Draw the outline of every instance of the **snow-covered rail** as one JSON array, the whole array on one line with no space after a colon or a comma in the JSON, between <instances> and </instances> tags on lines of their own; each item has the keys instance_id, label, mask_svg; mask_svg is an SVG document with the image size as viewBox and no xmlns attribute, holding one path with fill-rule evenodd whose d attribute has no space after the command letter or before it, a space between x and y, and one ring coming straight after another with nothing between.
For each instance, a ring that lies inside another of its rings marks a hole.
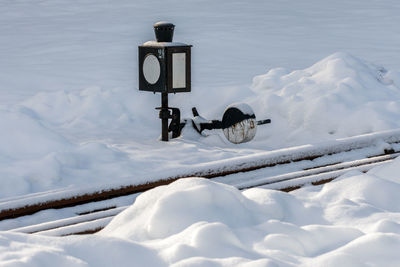
<instances>
[{"instance_id":1,"label":"snow-covered rail","mask_svg":"<svg viewBox=\"0 0 400 267\"><path fill-rule=\"evenodd\" d=\"M15 228L13 231L32 233L41 233L51 235L66 235L80 233L91 233L103 228L113 216L126 208L122 206L105 204L103 208L100 204L86 212L78 212L80 206L89 203L108 203L106 199L116 199L122 196L136 194L157 186L167 184L184 177L201 177L212 178L218 181L233 185L241 189L259 186L288 191L298 188L306 184L318 184L329 181L350 170L366 171L375 166L391 161L400 153L400 130L396 130L347 138L321 144L296 147L267 152L194 166L190 172L184 172L162 178L156 177L150 178L148 183L142 184L122 184L104 187L99 186L95 187L75 189L71 188L34 194L17 198L0 200L0 220L12 219L33 214L48 209L76 209L75 216L38 224Z\"/></svg>"},{"instance_id":2,"label":"snow-covered rail","mask_svg":"<svg viewBox=\"0 0 400 267\"><path fill-rule=\"evenodd\" d=\"M350 162L317 168L309 170L299 171L272 177L266 177L234 185L240 189L245 189L255 187L259 187L289 191L297 189L306 184L313 184L315 185L327 182L351 170L356 170L365 172L376 166L386 163L394 159L400 153L394 153L396 154L379 156L363 160L357 160ZM114 216L129 206L123 206L121 207L115 207L105 210L95 211L91 213L53 221L29 226L12 229L13 232L33 233L37 233L54 236L62 236L76 234L88 234L97 232L106 226Z\"/></svg>"}]
</instances>

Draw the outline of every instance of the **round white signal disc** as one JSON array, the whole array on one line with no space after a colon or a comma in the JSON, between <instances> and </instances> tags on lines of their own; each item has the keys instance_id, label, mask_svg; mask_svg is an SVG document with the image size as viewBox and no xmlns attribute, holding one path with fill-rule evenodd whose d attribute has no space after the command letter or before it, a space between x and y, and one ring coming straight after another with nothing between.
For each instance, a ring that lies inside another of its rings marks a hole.
<instances>
[{"instance_id":1,"label":"round white signal disc","mask_svg":"<svg viewBox=\"0 0 400 267\"><path fill-rule=\"evenodd\" d=\"M145 58L143 64L143 73L145 78L147 82L151 84L155 84L159 79L160 75L160 65L159 61L156 56L152 54L148 54Z\"/></svg>"},{"instance_id":2,"label":"round white signal disc","mask_svg":"<svg viewBox=\"0 0 400 267\"><path fill-rule=\"evenodd\" d=\"M226 138L231 142L235 144L237 144L251 141L255 136L256 134L256 127L257 123L254 119L250 118L252 119L247 119L237 123L227 128L223 129L223 132Z\"/></svg>"}]
</instances>

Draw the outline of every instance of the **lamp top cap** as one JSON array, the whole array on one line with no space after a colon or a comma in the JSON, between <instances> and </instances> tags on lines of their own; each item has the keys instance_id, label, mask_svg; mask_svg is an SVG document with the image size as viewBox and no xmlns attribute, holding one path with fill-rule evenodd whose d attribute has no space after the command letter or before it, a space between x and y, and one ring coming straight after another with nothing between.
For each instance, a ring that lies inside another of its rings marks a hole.
<instances>
[{"instance_id":1,"label":"lamp top cap","mask_svg":"<svg viewBox=\"0 0 400 267\"><path fill-rule=\"evenodd\" d=\"M172 42L174 30L175 25L171 23L165 21L161 21L154 24L154 30L156 37L157 42Z\"/></svg>"}]
</instances>

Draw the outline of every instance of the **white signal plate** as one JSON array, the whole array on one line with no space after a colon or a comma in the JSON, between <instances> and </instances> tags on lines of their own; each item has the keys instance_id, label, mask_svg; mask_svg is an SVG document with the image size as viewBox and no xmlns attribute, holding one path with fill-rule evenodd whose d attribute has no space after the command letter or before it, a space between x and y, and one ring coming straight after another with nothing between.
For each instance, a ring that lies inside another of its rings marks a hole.
<instances>
[{"instance_id":1,"label":"white signal plate","mask_svg":"<svg viewBox=\"0 0 400 267\"><path fill-rule=\"evenodd\" d=\"M159 80L160 74L160 65L159 61L156 56L150 54L146 56L143 65L143 74L146 80L149 84L154 84Z\"/></svg>"},{"instance_id":2,"label":"white signal plate","mask_svg":"<svg viewBox=\"0 0 400 267\"><path fill-rule=\"evenodd\" d=\"M184 53L173 53L172 56L172 87L175 88L186 88L186 54Z\"/></svg>"}]
</instances>

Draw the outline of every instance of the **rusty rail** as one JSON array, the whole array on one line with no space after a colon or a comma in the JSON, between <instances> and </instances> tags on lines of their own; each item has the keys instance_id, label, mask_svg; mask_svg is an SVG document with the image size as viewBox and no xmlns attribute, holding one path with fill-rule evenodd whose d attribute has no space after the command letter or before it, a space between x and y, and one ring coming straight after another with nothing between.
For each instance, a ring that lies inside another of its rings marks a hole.
<instances>
[{"instance_id":1,"label":"rusty rail","mask_svg":"<svg viewBox=\"0 0 400 267\"><path fill-rule=\"evenodd\" d=\"M300 171L266 178L247 184L240 184L234 185L239 189L246 189L256 187L262 187L271 188L287 192L298 189L306 184L319 185L329 182L338 177L347 171L352 170L357 170L365 172L374 167L393 160L399 153L391 155L384 155L364 160L357 160L353 162L324 166L310 170ZM101 230L107 225L112 218L127 207L114 207L109 209L94 211L93 213L85 214L65 219L14 229L11 231L27 233L39 233L47 235L62 236L76 234L90 234Z\"/></svg>"}]
</instances>

